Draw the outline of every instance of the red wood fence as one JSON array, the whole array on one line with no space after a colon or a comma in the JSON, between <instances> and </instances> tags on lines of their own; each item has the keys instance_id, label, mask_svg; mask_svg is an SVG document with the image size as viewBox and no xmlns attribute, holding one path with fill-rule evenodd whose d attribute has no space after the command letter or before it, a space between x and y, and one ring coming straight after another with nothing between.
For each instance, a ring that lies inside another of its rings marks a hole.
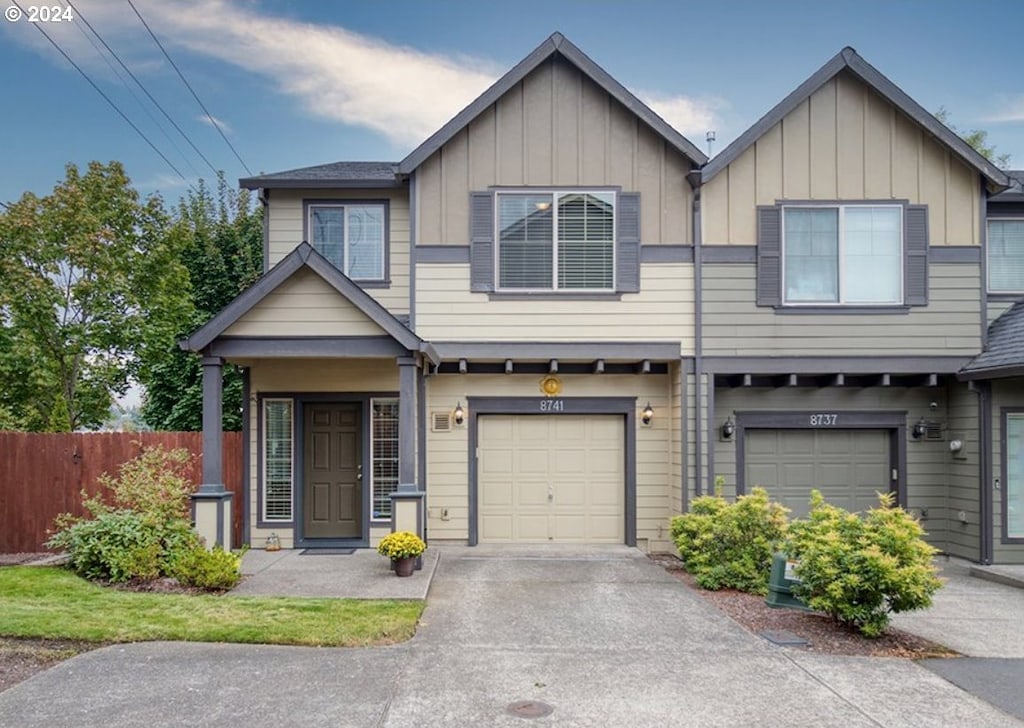
<instances>
[{"instance_id":1,"label":"red wood fence","mask_svg":"<svg viewBox=\"0 0 1024 728\"><path fill-rule=\"evenodd\" d=\"M168 449L183 448L195 454L192 471L193 482L201 483L202 434L198 432L39 433L0 432L0 553L36 552L44 550L43 544L56 516L66 512L82 514L80 491L95 493L99 488L96 480L102 473L116 474L121 464L137 456L143 447L161 445ZM240 432L225 432L224 436L223 469L224 485L236 495L232 500L234 545L242 543L242 438Z\"/></svg>"}]
</instances>

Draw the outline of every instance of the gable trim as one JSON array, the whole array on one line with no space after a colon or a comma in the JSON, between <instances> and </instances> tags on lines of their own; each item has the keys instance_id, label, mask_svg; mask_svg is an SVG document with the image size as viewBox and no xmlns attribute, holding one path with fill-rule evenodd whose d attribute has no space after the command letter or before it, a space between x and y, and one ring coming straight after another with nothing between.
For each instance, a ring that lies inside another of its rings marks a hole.
<instances>
[{"instance_id":1,"label":"gable trim","mask_svg":"<svg viewBox=\"0 0 1024 728\"><path fill-rule=\"evenodd\" d=\"M308 243L303 242L256 282L240 294L208 322L178 344L183 350L198 352L204 349L247 313L302 268L309 268L406 349L420 351L423 342L379 303L318 253Z\"/></svg>"},{"instance_id":2,"label":"gable trim","mask_svg":"<svg viewBox=\"0 0 1024 728\"><path fill-rule=\"evenodd\" d=\"M847 69L953 151L967 164L988 180L989 191L996 192L1009 188L1009 177L921 106L894 83L872 66L850 47L845 47L707 164L702 171L701 181L706 184L817 90L841 71Z\"/></svg>"},{"instance_id":3,"label":"gable trim","mask_svg":"<svg viewBox=\"0 0 1024 728\"><path fill-rule=\"evenodd\" d=\"M560 33L556 32L552 35L472 102L401 161L397 169L399 174L409 174L466 127L479 115L550 57L558 53L578 68L581 72L643 121L671 145L698 166L708 162L708 157L621 84L599 66Z\"/></svg>"}]
</instances>

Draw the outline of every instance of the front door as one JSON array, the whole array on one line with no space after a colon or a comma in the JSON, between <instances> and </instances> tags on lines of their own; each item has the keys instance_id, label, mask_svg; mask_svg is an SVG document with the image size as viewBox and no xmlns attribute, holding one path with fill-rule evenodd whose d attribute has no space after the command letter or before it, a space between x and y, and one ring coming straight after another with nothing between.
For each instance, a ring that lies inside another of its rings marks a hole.
<instances>
[{"instance_id":1,"label":"front door","mask_svg":"<svg viewBox=\"0 0 1024 728\"><path fill-rule=\"evenodd\" d=\"M303 494L303 522L305 538L357 539L363 537L361 403L336 403L332 404L307 404L305 408L305 460Z\"/></svg>"}]
</instances>

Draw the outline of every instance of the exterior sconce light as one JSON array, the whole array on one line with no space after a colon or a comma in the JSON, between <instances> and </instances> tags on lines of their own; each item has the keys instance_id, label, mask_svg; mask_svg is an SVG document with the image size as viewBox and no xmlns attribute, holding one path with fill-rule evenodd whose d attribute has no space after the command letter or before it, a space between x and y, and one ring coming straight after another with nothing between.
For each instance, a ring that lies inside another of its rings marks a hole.
<instances>
[{"instance_id":1,"label":"exterior sconce light","mask_svg":"<svg viewBox=\"0 0 1024 728\"><path fill-rule=\"evenodd\" d=\"M735 425L730 415L721 427L721 436L724 441L731 441L735 433Z\"/></svg>"},{"instance_id":2,"label":"exterior sconce light","mask_svg":"<svg viewBox=\"0 0 1024 728\"><path fill-rule=\"evenodd\" d=\"M649 401L644 408L641 413L641 418L642 424L646 426L650 426L654 415L654 411Z\"/></svg>"},{"instance_id":3,"label":"exterior sconce light","mask_svg":"<svg viewBox=\"0 0 1024 728\"><path fill-rule=\"evenodd\" d=\"M912 437L918 440L925 436L927 432L927 424L922 416L912 429Z\"/></svg>"},{"instance_id":4,"label":"exterior sconce light","mask_svg":"<svg viewBox=\"0 0 1024 728\"><path fill-rule=\"evenodd\" d=\"M453 413L453 417L455 424L461 426L464 422L465 416L465 412L461 404L461 401L458 401Z\"/></svg>"},{"instance_id":5,"label":"exterior sconce light","mask_svg":"<svg viewBox=\"0 0 1024 728\"><path fill-rule=\"evenodd\" d=\"M950 452L954 454L959 453L963 449L964 443L962 439L953 439L949 441L949 448Z\"/></svg>"}]
</instances>

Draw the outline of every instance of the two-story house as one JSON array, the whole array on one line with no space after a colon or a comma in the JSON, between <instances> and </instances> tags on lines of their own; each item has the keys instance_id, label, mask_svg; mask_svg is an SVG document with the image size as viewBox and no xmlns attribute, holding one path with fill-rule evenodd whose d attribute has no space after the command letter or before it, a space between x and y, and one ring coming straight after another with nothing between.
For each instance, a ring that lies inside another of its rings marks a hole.
<instances>
[{"instance_id":1,"label":"two-story house","mask_svg":"<svg viewBox=\"0 0 1024 728\"><path fill-rule=\"evenodd\" d=\"M760 484L799 513L812 486L851 509L871 506L882 489L919 514L938 548L976 560L990 559L995 520L1016 506L1024 474L996 512L984 473L999 452L982 424L1024 429L1024 414L1015 415L1011 387L993 409L999 385L961 381L982 358L988 323L998 305L985 287L986 237L1019 234L985 219L989 196L1007 188L1010 180L849 48L840 53L712 161L561 35L555 34L399 163L334 163L241 180L260 193L265 215L265 276L182 344L204 356L205 484L198 496L197 527L223 539L230 508L219 479L220 368L230 361L246 371L246 442L245 537L257 546L276 533L286 547L369 546L394 527L418 529L432 539L470 543L624 543L655 551L671 550L667 520L721 478L730 496ZM999 558L1024 561L1024 546L1008 544Z\"/></svg>"}]
</instances>

